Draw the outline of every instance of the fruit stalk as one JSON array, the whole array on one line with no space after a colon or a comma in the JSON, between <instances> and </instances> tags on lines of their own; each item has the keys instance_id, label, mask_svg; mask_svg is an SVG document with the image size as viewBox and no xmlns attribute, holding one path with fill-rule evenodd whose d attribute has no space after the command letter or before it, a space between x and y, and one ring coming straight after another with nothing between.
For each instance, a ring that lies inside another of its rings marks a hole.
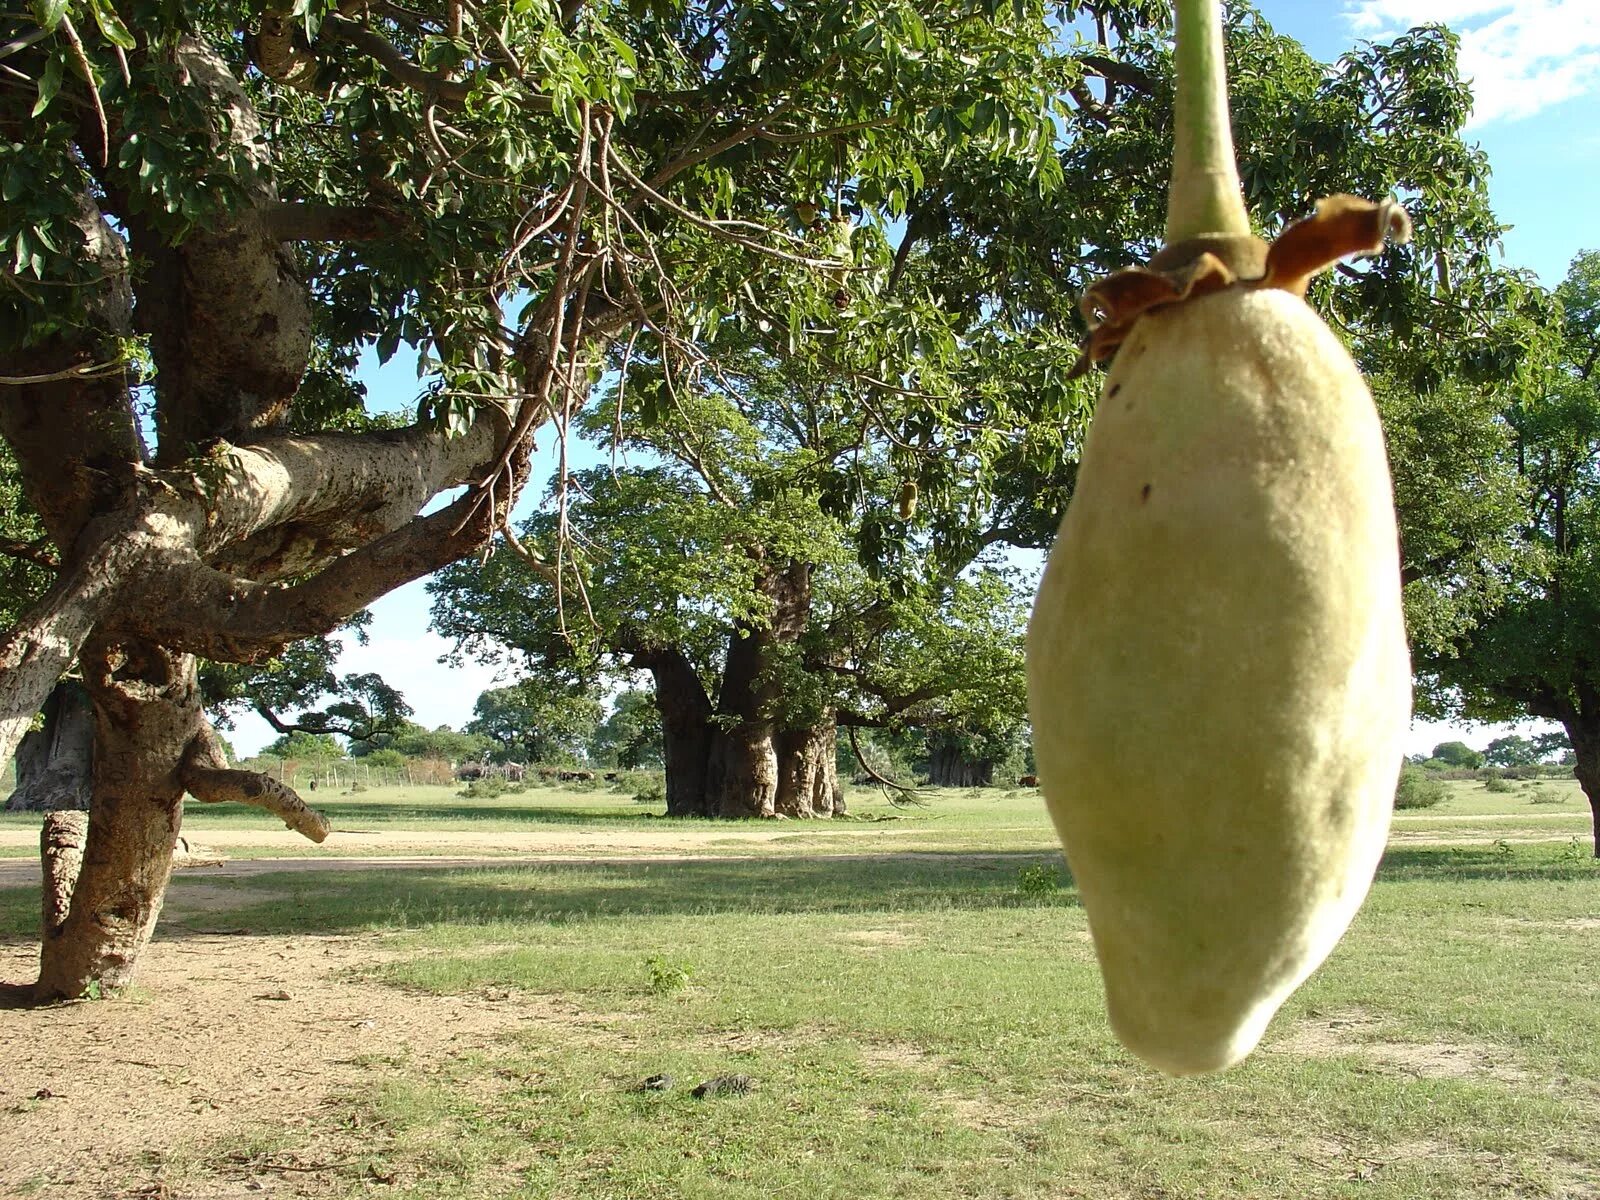
<instances>
[{"instance_id":1,"label":"fruit stalk","mask_svg":"<svg viewBox=\"0 0 1600 1200\"><path fill-rule=\"evenodd\" d=\"M1229 112L1220 0L1176 0L1176 48L1175 140L1165 235L1167 245L1203 236L1249 235L1250 228L1237 173Z\"/></svg>"}]
</instances>

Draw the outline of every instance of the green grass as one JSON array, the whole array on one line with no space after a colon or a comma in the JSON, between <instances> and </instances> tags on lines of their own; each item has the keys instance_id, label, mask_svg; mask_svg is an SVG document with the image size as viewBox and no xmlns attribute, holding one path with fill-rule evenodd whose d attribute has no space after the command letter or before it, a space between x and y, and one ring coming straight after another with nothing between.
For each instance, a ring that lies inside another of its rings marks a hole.
<instances>
[{"instance_id":1,"label":"green grass","mask_svg":"<svg viewBox=\"0 0 1600 1200\"><path fill-rule=\"evenodd\" d=\"M1263 1049L1230 1073L1201 1080L1165 1080L1128 1058L1108 1034L1084 914L1034 795L953 794L909 813L856 807L872 817L833 837L798 824L782 841L692 861L425 868L376 873L276 872L231 881L240 903L206 922L255 933L380 931L400 957L367 973L392 988L452 996L498 988L531 1012L512 1040L423 1068L375 1051L368 1084L345 1095L318 1120L341 1128L350 1150L318 1184L346 1196L624 1198L913 1197L1282 1198L1593 1197L1600 1194L1600 1040L1593 1035L1595 980L1600 977L1600 871L1586 844L1393 845L1351 934L1274 1023ZM1459 784L1428 819L1467 838L1514 826L1525 800ZM567 821L591 799L529 793L426 818L437 829L473 819ZM0 891L0 933L33 936L37 889ZM692 1099L694 1082L736 1072L756 1079L749 1095ZM416 820L401 800L363 796L367 819L397 827ZM266 1131L211 1148L216 1163L277 1145ZM534 1000L547 995L592 1020L539 1020ZM646 820L612 807L589 817L590 828ZM679 1081L667 1092L635 1091L637 1080L667 1071Z\"/></svg>"},{"instance_id":2,"label":"green grass","mask_svg":"<svg viewBox=\"0 0 1600 1200\"><path fill-rule=\"evenodd\" d=\"M663 807L637 804L628 796L603 789L538 788L490 799L464 799L457 786L375 788L362 792L306 792L305 799L328 817L335 831L356 833L389 831L516 832L628 829L706 832L705 853L749 853L749 840L733 836L719 841L716 832L741 829L739 825L714 820L678 819L665 823ZM1037 794L1032 789L928 790L926 805L894 806L874 788L849 789L850 816L839 821L786 824L776 842L787 849L823 849L836 843L840 827L885 848L964 846L978 830L994 849L1045 849L1055 841ZM190 801L185 810L184 832L203 844L208 830L282 830L282 822L262 811L234 804L208 805ZM360 856L387 851L362 845L358 839L321 847L305 841L267 848L229 847L230 858L275 857ZM38 829L40 814L0 812L0 829ZM27 845L0 846L0 857L30 857L38 853L31 841ZM439 845L432 852L448 856L466 853L460 845Z\"/></svg>"}]
</instances>

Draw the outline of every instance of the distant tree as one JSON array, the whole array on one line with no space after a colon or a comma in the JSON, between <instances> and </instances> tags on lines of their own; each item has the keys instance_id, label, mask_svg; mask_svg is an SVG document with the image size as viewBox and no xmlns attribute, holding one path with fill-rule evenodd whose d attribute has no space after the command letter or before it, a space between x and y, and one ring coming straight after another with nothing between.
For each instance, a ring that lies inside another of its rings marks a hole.
<instances>
[{"instance_id":1,"label":"distant tree","mask_svg":"<svg viewBox=\"0 0 1600 1200\"><path fill-rule=\"evenodd\" d=\"M349 751L351 758L364 758L380 751L391 751L406 759L436 759L449 762L469 761L486 757L494 744L487 738L457 731L446 724L431 730L415 722L407 720L399 723L398 728L374 735L371 739L350 741Z\"/></svg>"},{"instance_id":2,"label":"distant tree","mask_svg":"<svg viewBox=\"0 0 1600 1200\"><path fill-rule=\"evenodd\" d=\"M1532 740L1537 757L1542 761L1553 757L1559 762L1568 762L1573 749L1570 737L1563 731L1536 735Z\"/></svg>"},{"instance_id":3,"label":"distant tree","mask_svg":"<svg viewBox=\"0 0 1600 1200\"><path fill-rule=\"evenodd\" d=\"M1484 761L1491 765L1507 767L1531 765L1537 763L1543 756L1533 739L1513 734L1494 739L1488 745L1483 754Z\"/></svg>"},{"instance_id":4,"label":"distant tree","mask_svg":"<svg viewBox=\"0 0 1600 1200\"><path fill-rule=\"evenodd\" d=\"M382 748L369 751L360 760L370 767L382 769L399 769L404 768L407 762L406 756L391 748Z\"/></svg>"},{"instance_id":5,"label":"distant tree","mask_svg":"<svg viewBox=\"0 0 1600 1200\"><path fill-rule=\"evenodd\" d=\"M280 653L259 663L233 664L205 662L200 665L200 682L206 705L218 726L227 729L237 711L252 710L281 735L294 732L329 733L364 742L400 729L413 712L400 693L375 673L335 674L333 668L342 647L336 639L322 635L293 642ZM369 614L362 612L342 627L363 642Z\"/></svg>"},{"instance_id":6,"label":"distant tree","mask_svg":"<svg viewBox=\"0 0 1600 1200\"><path fill-rule=\"evenodd\" d=\"M1485 758L1483 754L1458 741L1451 741L1438 744L1433 749L1431 757L1451 767L1467 769L1476 769L1484 764Z\"/></svg>"},{"instance_id":7,"label":"distant tree","mask_svg":"<svg viewBox=\"0 0 1600 1200\"><path fill-rule=\"evenodd\" d=\"M466 733L488 739L494 746L491 756L500 762L569 762L578 760L601 722L602 704L589 688L565 686L559 680L528 678L510 686L483 691L474 705L474 718L466 727Z\"/></svg>"},{"instance_id":8,"label":"distant tree","mask_svg":"<svg viewBox=\"0 0 1600 1200\"><path fill-rule=\"evenodd\" d=\"M450 762L470 761L486 757L493 747L493 742L484 736L455 730L447 724L429 730L419 725L409 724L394 736L389 745L407 758L422 759L438 759Z\"/></svg>"},{"instance_id":9,"label":"distant tree","mask_svg":"<svg viewBox=\"0 0 1600 1200\"><path fill-rule=\"evenodd\" d=\"M1516 381L1501 395L1508 441L1501 460L1515 470L1521 486L1516 534L1523 550L1499 567L1500 586L1473 615L1436 646L1417 645L1417 665L1425 697L1436 706L1478 720L1514 720L1535 716L1561 724L1575 753L1575 773L1594 811L1595 853L1600 858L1600 251L1577 256L1564 283L1554 292L1550 318L1524 349Z\"/></svg>"},{"instance_id":10,"label":"distant tree","mask_svg":"<svg viewBox=\"0 0 1600 1200\"><path fill-rule=\"evenodd\" d=\"M590 742L588 757L597 764L631 769L660 768L664 763L660 714L649 692L626 689L614 698L611 712L596 730Z\"/></svg>"},{"instance_id":11,"label":"distant tree","mask_svg":"<svg viewBox=\"0 0 1600 1200\"><path fill-rule=\"evenodd\" d=\"M282 736L265 747L261 753L285 760L320 761L345 758L345 752L332 735L296 730Z\"/></svg>"}]
</instances>

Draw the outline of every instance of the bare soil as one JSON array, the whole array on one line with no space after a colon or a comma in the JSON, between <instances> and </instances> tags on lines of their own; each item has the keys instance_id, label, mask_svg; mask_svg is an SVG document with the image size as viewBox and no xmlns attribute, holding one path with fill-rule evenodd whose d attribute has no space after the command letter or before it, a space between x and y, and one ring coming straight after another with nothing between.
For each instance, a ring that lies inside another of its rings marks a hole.
<instances>
[{"instance_id":1,"label":"bare soil","mask_svg":"<svg viewBox=\"0 0 1600 1200\"><path fill-rule=\"evenodd\" d=\"M6 1152L0 1159L0 1197L39 1195L58 1200L145 1196L176 1200L320 1194L335 1182L317 1174L352 1151L348 1135L328 1126L328 1103L369 1083L374 1060L428 1066L475 1053L529 1027L552 1026L565 1036L598 1031L603 1020L559 1001L500 989L449 997L409 993L363 979L355 972L394 957L381 936L252 936L184 931L226 923L228 905L258 902L260 895L188 882L170 891L164 932L146 952L135 991L114 1003L90 1002L0 1012L0 1112L6 1128ZM0 979L22 983L37 974L35 944L0 945ZM192 1181L192 1165L203 1152L207 1169ZM215 1148L231 1141L236 1147L219 1159Z\"/></svg>"}]
</instances>

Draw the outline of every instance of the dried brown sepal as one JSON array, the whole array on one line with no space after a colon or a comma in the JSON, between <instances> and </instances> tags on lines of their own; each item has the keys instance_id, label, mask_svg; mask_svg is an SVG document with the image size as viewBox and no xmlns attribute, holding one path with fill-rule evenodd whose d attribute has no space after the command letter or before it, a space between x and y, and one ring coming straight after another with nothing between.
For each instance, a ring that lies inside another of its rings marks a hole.
<instances>
[{"instance_id":1,"label":"dried brown sepal","mask_svg":"<svg viewBox=\"0 0 1600 1200\"><path fill-rule=\"evenodd\" d=\"M1387 240L1400 243L1409 239L1412 226L1403 207L1391 197L1377 203L1341 193L1318 201L1314 214L1287 227L1270 246L1254 238L1201 239L1164 248L1148 265L1120 271L1088 287L1079 304L1090 330L1085 348L1070 376L1085 374L1092 365L1110 359L1142 313L1234 287L1250 290L1272 288L1303 296L1311 276L1349 255L1379 253Z\"/></svg>"}]
</instances>

